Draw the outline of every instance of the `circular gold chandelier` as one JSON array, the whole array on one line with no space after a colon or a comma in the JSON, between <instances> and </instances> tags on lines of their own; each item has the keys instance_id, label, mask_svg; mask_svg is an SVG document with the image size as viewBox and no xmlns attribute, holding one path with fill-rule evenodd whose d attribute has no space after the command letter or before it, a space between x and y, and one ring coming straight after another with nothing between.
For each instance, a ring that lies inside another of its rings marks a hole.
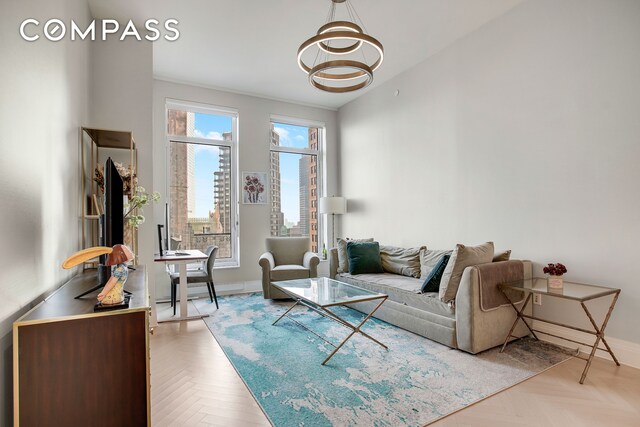
<instances>
[{"instance_id":1,"label":"circular gold chandelier","mask_svg":"<svg viewBox=\"0 0 640 427\"><path fill-rule=\"evenodd\" d=\"M319 28L316 35L305 41L298 49L297 60L299 66L308 76L310 84L316 88L325 91L335 93L344 93L361 89L369 85L373 80L373 73L382 64L384 56L384 50L382 45L378 40L364 32L361 26L354 22L359 18L349 0L332 0L327 23ZM340 20L335 20L335 8L337 3L345 3L348 14L352 21ZM315 59L311 65L306 64L302 55L316 48ZM366 46L375 53L375 59L371 62L367 60L364 49ZM346 59L331 59L335 55ZM347 45L338 45L342 43Z\"/></svg>"}]
</instances>

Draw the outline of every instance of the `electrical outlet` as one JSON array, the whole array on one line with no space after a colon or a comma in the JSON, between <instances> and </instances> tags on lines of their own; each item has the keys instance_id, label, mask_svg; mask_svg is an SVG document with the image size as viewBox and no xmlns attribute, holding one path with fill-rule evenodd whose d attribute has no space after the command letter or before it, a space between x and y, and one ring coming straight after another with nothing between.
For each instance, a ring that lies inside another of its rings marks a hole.
<instances>
[{"instance_id":1,"label":"electrical outlet","mask_svg":"<svg viewBox=\"0 0 640 427\"><path fill-rule=\"evenodd\" d=\"M542 305L542 295L540 294L534 293L533 298L533 303L537 305Z\"/></svg>"}]
</instances>

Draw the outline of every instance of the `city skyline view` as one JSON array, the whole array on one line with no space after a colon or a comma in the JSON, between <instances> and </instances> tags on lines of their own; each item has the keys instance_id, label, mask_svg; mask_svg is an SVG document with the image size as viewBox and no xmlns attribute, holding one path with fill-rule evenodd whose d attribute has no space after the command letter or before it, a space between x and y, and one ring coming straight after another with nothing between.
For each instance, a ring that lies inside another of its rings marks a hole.
<instances>
[{"instance_id":1,"label":"city skyline view","mask_svg":"<svg viewBox=\"0 0 640 427\"><path fill-rule=\"evenodd\" d=\"M195 201L194 212L191 212L190 217L203 218L208 217L209 212L214 211L215 202L214 189L214 182L213 171L219 170L219 155L220 151L218 147L212 145L200 144L195 144L194 149L195 165L194 169L195 181ZM232 117L198 113L194 113L194 134L186 136L191 136L215 140L223 140L223 134L232 132L233 121Z\"/></svg>"},{"instance_id":2,"label":"city skyline view","mask_svg":"<svg viewBox=\"0 0 640 427\"><path fill-rule=\"evenodd\" d=\"M300 161L301 155L288 153L280 153L280 163L281 209L284 215L285 222L296 224L300 221L300 201L299 197ZM279 146L298 148L309 148L308 127L299 126L280 123L274 124L274 130L279 136Z\"/></svg>"},{"instance_id":3,"label":"city skyline view","mask_svg":"<svg viewBox=\"0 0 640 427\"><path fill-rule=\"evenodd\" d=\"M219 148L213 145L201 144L194 144L194 176L195 182L193 211L189 213L189 217L196 218L206 218L215 208L213 171L217 171L219 167ZM286 153L280 153L281 193L281 209L288 224L297 224L300 220L299 179L300 171L299 163L301 155ZM199 113L194 113L194 128L192 132L187 132L187 136L197 137L215 140L223 140L223 134L231 132L232 128L232 121L230 117ZM280 136L280 146L299 148L308 148L308 127L278 123L274 125L274 131Z\"/></svg>"},{"instance_id":4,"label":"city skyline view","mask_svg":"<svg viewBox=\"0 0 640 427\"><path fill-rule=\"evenodd\" d=\"M168 134L172 136L170 143L170 220L171 248L204 250L212 245L220 247L219 257L224 258L232 257L234 252L234 202L243 199L242 188L234 198L231 191L238 185L233 178L241 176L244 171L235 169L235 151L230 143L234 138L234 118L230 115L201 113L176 109L168 109ZM270 206L270 235L275 236L309 236L311 250L318 251L318 154L320 132L318 128L272 122L268 133L270 158L267 201ZM212 142L189 142L180 136L208 140ZM302 152L289 152L291 148Z\"/></svg>"}]
</instances>

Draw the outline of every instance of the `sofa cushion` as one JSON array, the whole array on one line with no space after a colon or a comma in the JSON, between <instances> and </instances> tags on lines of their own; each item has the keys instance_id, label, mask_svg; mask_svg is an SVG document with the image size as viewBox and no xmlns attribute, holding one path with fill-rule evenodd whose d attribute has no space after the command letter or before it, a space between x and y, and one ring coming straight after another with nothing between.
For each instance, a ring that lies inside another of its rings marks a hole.
<instances>
[{"instance_id":1,"label":"sofa cushion","mask_svg":"<svg viewBox=\"0 0 640 427\"><path fill-rule=\"evenodd\" d=\"M429 292L438 292L441 280L445 269L447 265L450 258L450 254L444 254L440 259L436 265L425 279L422 285L421 291L422 293Z\"/></svg>"},{"instance_id":2,"label":"sofa cushion","mask_svg":"<svg viewBox=\"0 0 640 427\"><path fill-rule=\"evenodd\" d=\"M280 281L297 279L308 278L310 277L310 270L300 265L280 265L271 270L270 277L272 281Z\"/></svg>"},{"instance_id":3,"label":"sofa cushion","mask_svg":"<svg viewBox=\"0 0 640 427\"><path fill-rule=\"evenodd\" d=\"M337 240L338 262L337 273L344 273L349 272L349 267L347 249L347 241L360 242L373 242L374 240L373 238L357 239L353 239L345 238L347 239L338 238Z\"/></svg>"},{"instance_id":4,"label":"sofa cushion","mask_svg":"<svg viewBox=\"0 0 640 427\"><path fill-rule=\"evenodd\" d=\"M421 271L420 278L424 279L428 276L431 271L438 263L442 257L442 256L446 254L450 255L452 252L452 250L432 250L424 249L420 251L420 257Z\"/></svg>"},{"instance_id":5,"label":"sofa cushion","mask_svg":"<svg viewBox=\"0 0 640 427\"><path fill-rule=\"evenodd\" d=\"M458 243L453 251L445 270L440 284L439 293L439 297L443 302L447 303L455 299L464 269L470 266L492 262L494 251L494 247L493 242L489 242L476 246L466 246Z\"/></svg>"},{"instance_id":6,"label":"sofa cushion","mask_svg":"<svg viewBox=\"0 0 640 427\"><path fill-rule=\"evenodd\" d=\"M425 247L404 248L384 245L380 246L380 255L382 266L384 271L410 277L420 277L420 253Z\"/></svg>"},{"instance_id":7,"label":"sofa cushion","mask_svg":"<svg viewBox=\"0 0 640 427\"><path fill-rule=\"evenodd\" d=\"M454 307L439 300L437 293L427 293L423 294L419 293L422 285L422 280L410 277L398 275L390 273L352 275L345 273L336 276L336 280L352 284L356 286L376 292L385 294L389 296L389 300L404 305L412 307L419 310L424 310L439 316L444 316L450 319L455 319L455 314Z\"/></svg>"},{"instance_id":8,"label":"sofa cushion","mask_svg":"<svg viewBox=\"0 0 640 427\"><path fill-rule=\"evenodd\" d=\"M511 253L511 250L503 250L505 251L497 252L495 253L492 260L494 262L509 261Z\"/></svg>"},{"instance_id":9,"label":"sofa cushion","mask_svg":"<svg viewBox=\"0 0 640 427\"><path fill-rule=\"evenodd\" d=\"M384 273L381 262L379 244L378 242L359 242L349 241L347 244L347 251L349 262L349 274L356 274L379 273Z\"/></svg>"}]
</instances>

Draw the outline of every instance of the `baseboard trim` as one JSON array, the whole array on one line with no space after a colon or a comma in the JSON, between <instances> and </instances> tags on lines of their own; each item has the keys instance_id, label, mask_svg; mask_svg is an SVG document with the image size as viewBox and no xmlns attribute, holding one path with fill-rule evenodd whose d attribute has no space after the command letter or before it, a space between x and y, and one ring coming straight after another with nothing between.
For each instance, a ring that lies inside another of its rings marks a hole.
<instances>
[{"instance_id":1,"label":"baseboard trim","mask_svg":"<svg viewBox=\"0 0 640 427\"><path fill-rule=\"evenodd\" d=\"M640 344L604 335L606 340L620 363L629 366L636 368L640 368ZM566 337L578 341L587 342L593 342L595 336L588 334L534 320L533 325L534 329L549 333ZM589 354L591 350L589 347L562 340L554 337L543 334L539 334L539 339L549 342L574 348L579 348L581 352ZM612 360L608 352L597 350L595 356L608 360ZM600 347L605 348L601 343Z\"/></svg>"},{"instance_id":2,"label":"baseboard trim","mask_svg":"<svg viewBox=\"0 0 640 427\"><path fill-rule=\"evenodd\" d=\"M261 281L255 280L256 281L232 282L216 282L215 285L216 292L218 296L224 296L238 294L243 294L262 291ZM208 297L208 292L205 284L203 282L201 286L193 286L189 287L189 295L198 296L204 296ZM156 301L166 300L170 300L170 295L156 295Z\"/></svg>"}]
</instances>

